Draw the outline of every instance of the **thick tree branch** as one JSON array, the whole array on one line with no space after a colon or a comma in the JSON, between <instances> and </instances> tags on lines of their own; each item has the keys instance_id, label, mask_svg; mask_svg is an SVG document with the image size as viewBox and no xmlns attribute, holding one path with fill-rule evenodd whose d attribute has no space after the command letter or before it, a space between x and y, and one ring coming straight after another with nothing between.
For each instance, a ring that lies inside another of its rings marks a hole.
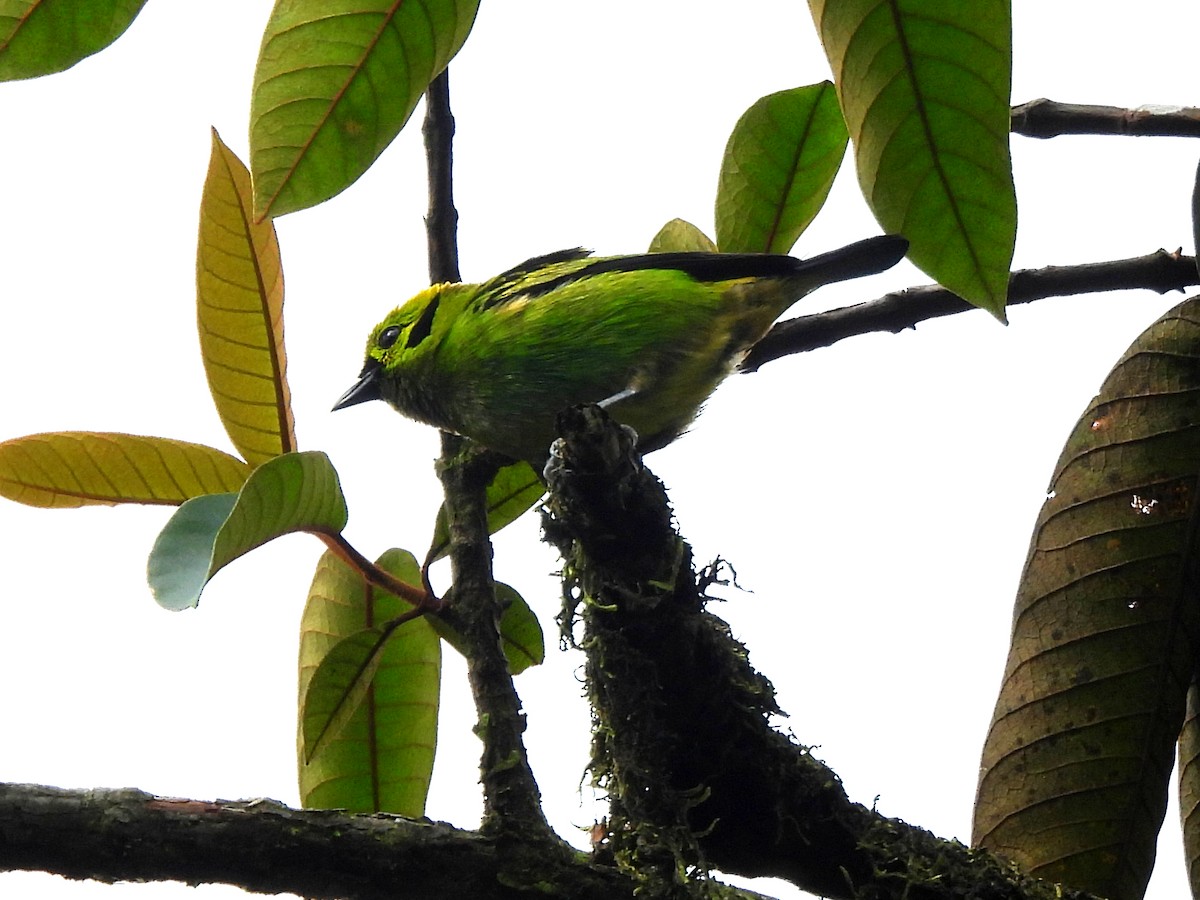
<instances>
[{"instance_id":1,"label":"thick tree branch","mask_svg":"<svg viewBox=\"0 0 1200 900\"><path fill-rule=\"evenodd\" d=\"M634 881L614 870L589 864L580 854L570 857L544 854L539 843L514 844L427 820L416 821L390 816L353 816L339 811L295 810L271 800L242 802L182 800L156 797L133 789L72 791L34 785L0 785L0 870L44 870L75 879L92 879L106 882L178 880L191 884L228 883L259 893L291 892L304 897L363 900L425 897L468 900L528 896L535 886L545 895L587 898L633 898Z\"/></svg>"},{"instance_id":2,"label":"thick tree branch","mask_svg":"<svg viewBox=\"0 0 1200 900\"><path fill-rule=\"evenodd\" d=\"M559 419L562 435L547 470L550 493L546 533L563 554L568 623L581 609L589 689L597 717L593 771L612 795L609 852L645 877L649 866L674 872L687 865L708 865L737 874L782 877L813 893L838 898L935 898L988 897L994 900L1087 896L1021 875L1004 862L850 802L835 773L770 725L769 718L778 712L770 683L750 666L747 650L733 638L724 622L704 610L704 588L719 576L713 571L694 576L689 548L674 531L664 489L635 456L633 440L596 407L584 407Z\"/></svg>"},{"instance_id":3,"label":"thick tree branch","mask_svg":"<svg viewBox=\"0 0 1200 900\"><path fill-rule=\"evenodd\" d=\"M753 372L766 363L784 356L828 346L846 338L873 332L899 332L929 319L961 313L976 309L953 293L936 285L927 285L890 293L875 300L777 323L747 356L741 369ZM1010 280L1009 306L1051 297L1120 290L1147 289L1161 294L1200 284L1195 259L1177 252L1159 250L1145 256L1100 263L1021 270L1013 273Z\"/></svg>"},{"instance_id":4,"label":"thick tree branch","mask_svg":"<svg viewBox=\"0 0 1200 900\"><path fill-rule=\"evenodd\" d=\"M1041 98L1013 107L1011 115L1011 129L1013 133L1036 138L1047 138L1070 134L1120 135L1127 136L1171 136L1200 137L1200 109L1188 107L1145 106L1133 109L1106 106L1062 103Z\"/></svg>"}]
</instances>

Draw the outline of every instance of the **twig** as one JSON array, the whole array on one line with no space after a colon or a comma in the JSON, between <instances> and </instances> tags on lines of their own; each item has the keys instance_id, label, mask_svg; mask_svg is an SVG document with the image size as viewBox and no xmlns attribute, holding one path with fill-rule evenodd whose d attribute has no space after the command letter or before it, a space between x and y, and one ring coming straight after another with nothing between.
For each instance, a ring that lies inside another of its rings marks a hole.
<instances>
[{"instance_id":1,"label":"twig","mask_svg":"<svg viewBox=\"0 0 1200 900\"><path fill-rule=\"evenodd\" d=\"M426 95L426 114L422 127L427 163L430 205L426 218L427 242L430 278L432 283L456 282L461 280L458 258L457 237L458 214L453 201L452 150L455 125L449 102L448 70L444 70L429 86Z\"/></svg>"},{"instance_id":2,"label":"twig","mask_svg":"<svg viewBox=\"0 0 1200 900\"><path fill-rule=\"evenodd\" d=\"M930 319L969 311L976 308L946 289L931 285L911 288L859 304L780 322L753 348L742 365L743 371L754 371L766 363L784 356L828 346L846 338L874 332L898 332ZM1009 306L1051 297L1118 290L1147 289L1161 294L1199 284L1195 258L1161 250L1144 256L1116 261L1070 266L1058 266L1017 271L1010 277Z\"/></svg>"},{"instance_id":3,"label":"twig","mask_svg":"<svg viewBox=\"0 0 1200 900\"><path fill-rule=\"evenodd\" d=\"M1011 115L1011 132L1029 137L1046 138L1070 134L1118 135L1127 136L1167 136L1200 137L1200 108L1172 106L1147 106L1131 109L1108 106L1063 103L1041 98L1013 107Z\"/></svg>"},{"instance_id":4,"label":"twig","mask_svg":"<svg viewBox=\"0 0 1200 900\"><path fill-rule=\"evenodd\" d=\"M469 678L478 715L476 731L484 745L480 771L485 800L483 826L485 833L520 834L525 840L540 840L567 853L545 820L539 793L522 740L525 722L503 651L499 633L500 606L495 597L486 509L486 489L496 472L495 455L471 451L469 443L455 435L443 434L439 476L443 483L453 579L450 611L464 639ZM453 121L445 71L431 84L426 100L425 138L430 182L430 210L426 220L431 274L433 281L459 281L453 197L452 164Z\"/></svg>"}]
</instances>

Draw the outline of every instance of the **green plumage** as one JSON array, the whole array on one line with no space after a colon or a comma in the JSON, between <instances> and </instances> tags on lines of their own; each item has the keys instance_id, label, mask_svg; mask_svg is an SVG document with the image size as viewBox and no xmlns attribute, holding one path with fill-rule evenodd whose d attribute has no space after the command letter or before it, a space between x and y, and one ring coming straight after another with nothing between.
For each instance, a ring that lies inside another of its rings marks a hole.
<instances>
[{"instance_id":1,"label":"green plumage","mask_svg":"<svg viewBox=\"0 0 1200 900\"><path fill-rule=\"evenodd\" d=\"M425 290L394 311L372 330L361 380L341 398L335 409L370 399L384 399L407 416L468 437L506 455L540 464L555 437L555 414L574 404L610 400L609 413L638 432L643 453L667 445L687 427L711 392L787 308L819 285L882 271L901 259L908 245L901 237L877 237L806 261L779 255L671 253L593 259L579 249L532 259L482 284L439 284Z\"/></svg>"}]
</instances>

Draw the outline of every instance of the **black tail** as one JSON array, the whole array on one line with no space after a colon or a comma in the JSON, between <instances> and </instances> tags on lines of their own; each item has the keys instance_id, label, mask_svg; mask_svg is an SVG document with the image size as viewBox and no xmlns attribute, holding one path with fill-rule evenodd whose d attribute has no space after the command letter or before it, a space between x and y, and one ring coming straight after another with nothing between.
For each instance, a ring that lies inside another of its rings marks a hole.
<instances>
[{"instance_id":1,"label":"black tail","mask_svg":"<svg viewBox=\"0 0 1200 900\"><path fill-rule=\"evenodd\" d=\"M647 269L677 269L702 282L715 282L745 278L802 277L811 273L813 284L805 288L809 291L822 284L846 280L882 272L896 264L907 253L908 241L900 236L884 235L871 238L807 259L801 259L781 254L683 252L667 252L599 259L571 274L568 278L581 278L608 272Z\"/></svg>"},{"instance_id":2,"label":"black tail","mask_svg":"<svg viewBox=\"0 0 1200 900\"><path fill-rule=\"evenodd\" d=\"M901 260L907 252L909 242L899 235L884 235L866 239L798 262L796 274L812 273L814 277L813 287L875 274L885 271Z\"/></svg>"}]
</instances>

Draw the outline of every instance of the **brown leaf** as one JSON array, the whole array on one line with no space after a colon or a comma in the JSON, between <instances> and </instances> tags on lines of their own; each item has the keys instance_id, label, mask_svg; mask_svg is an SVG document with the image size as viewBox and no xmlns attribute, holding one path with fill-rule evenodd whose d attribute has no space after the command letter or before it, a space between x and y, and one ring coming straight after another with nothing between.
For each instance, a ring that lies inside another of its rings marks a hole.
<instances>
[{"instance_id":1,"label":"brown leaf","mask_svg":"<svg viewBox=\"0 0 1200 900\"><path fill-rule=\"evenodd\" d=\"M1035 875L1111 898L1140 898L1149 879L1188 688L1194 667L1198 623L1196 587L1196 493L1200 459L1200 301L1194 297L1169 312L1140 336L1115 367L1065 445L1036 525L1017 597L1011 647L1001 690L983 754L974 829L976 843L1012 858Z\"/></svg>"}]
</instances>

